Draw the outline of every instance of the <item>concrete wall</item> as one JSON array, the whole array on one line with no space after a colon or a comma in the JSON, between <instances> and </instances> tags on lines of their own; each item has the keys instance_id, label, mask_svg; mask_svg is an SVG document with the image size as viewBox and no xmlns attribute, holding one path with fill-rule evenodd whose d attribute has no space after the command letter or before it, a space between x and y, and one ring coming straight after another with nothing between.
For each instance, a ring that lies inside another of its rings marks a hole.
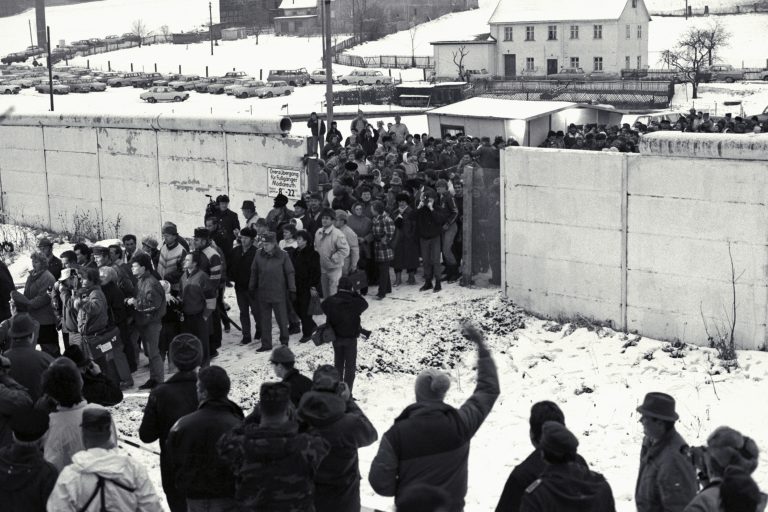
<instances>
[{"instance_id":1,"label":"concrete wall","mask_svg":"<svg viewBox=\"0 0 768 512\"><path fill-rule=\"evenodd\" d=\"M549 317L582 315L654 338L706 344L705 320L711 334L729 322L733 303L731 257L736 278L736 343L742 348L758 348L766 344L768 307L768 209L765 198L768 193L768 135L737 136L659 133L644 137L640 155L507 147L503 156L504 219L503 223L505 294L529 310Z\"/></svg>"},{"instance_id":2,"label":"concrete wall","mask_svg":"<svg viewBox=\"0 0 768 512\"><path fill-rule=\"evenodd\" d=\"M2 210L16 222L44 226L55 231L72 230L74 215L85 213L92 219L101 219L109 228L120 215L121 233L158 234L163 221L174 221L183 235L190 236L194 228L202 224L207 194L216 195L226 193L232 198L230 207L237 212L244 199L255 200L258 213L265 216L273 202L267 193L267 168L274 167L301 170L306 144L304 139L287 136L285 119L266 120L159 117L147 118L39 115L10 117L0 127L0 190L2 194Z\"/></svg>"}]
</instances>

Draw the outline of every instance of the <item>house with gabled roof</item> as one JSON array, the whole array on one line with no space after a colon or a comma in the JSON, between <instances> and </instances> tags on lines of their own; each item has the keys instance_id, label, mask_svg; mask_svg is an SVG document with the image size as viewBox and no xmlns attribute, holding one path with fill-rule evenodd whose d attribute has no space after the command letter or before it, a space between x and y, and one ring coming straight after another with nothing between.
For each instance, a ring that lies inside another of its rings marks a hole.
<instances>
[{"instance_id":1,"label":"house with gabled roof","mask_svg":"<svg viewBox=\"0 0 768 512\"><path fill-rule=\"evenodd\" d=\"M275 35L310 35L320 32L318 5L318 0L282 0L279 9L282 14L274 18L275 30Z\"/></svg>"},{"instance_id":2,"label":"house with gabled roof","mask_svg":"<svg viewBox=\"0 0 768 512\"><path fill-rule=\"evenodd\" d=\"M601 73L618 74L623 69L648 68L648 29L651 18L643 0L509 0L500 0L489 21L490 36L482 45L476 41L433 41L436 63L436 76L454 78L457 74L457 66L453 61L462 45L465 58L475 67L485 67L491 75L507 78L514 78L524 75L541 76L555 74L565 68L579 68L598 77ZM487 57L487 66L481 66Z\"/></svg>"}]
</instances>

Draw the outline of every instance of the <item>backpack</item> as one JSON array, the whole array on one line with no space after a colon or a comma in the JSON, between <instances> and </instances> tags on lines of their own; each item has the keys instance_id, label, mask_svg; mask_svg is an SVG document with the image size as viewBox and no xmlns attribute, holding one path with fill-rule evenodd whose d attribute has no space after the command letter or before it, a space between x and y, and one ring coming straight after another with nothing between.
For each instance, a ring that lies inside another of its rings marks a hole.
<instances>
[{"instance_id":1,"label":"backpack","mask_svg":"<svg viewBox=\"0 0 768 512\"><path fill-rule=\"evenodd\" d=\"M133 493L137 490L113 480L105 478L100 475L96 475L98 479L97 484L92 494L84 506L77 511L80 512L85 512L89 507L98 494L100 497L100 505L99 512L120 512L118 511L110 511L106 506L104 490L106 482L109 482L126 491Z\"/></svg>"}]
</instances>

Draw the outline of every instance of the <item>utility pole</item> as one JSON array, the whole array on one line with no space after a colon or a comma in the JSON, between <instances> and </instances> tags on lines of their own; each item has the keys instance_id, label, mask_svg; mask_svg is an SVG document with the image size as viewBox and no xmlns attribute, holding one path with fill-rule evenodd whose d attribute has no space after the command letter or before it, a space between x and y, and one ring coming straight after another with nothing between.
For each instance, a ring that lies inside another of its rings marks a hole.
<instances>
[{"instance_id":1,"label":"utility pole","mask_svg":"<svg viewBox=\"0 0 768 512\"><path fill-rule=\"evenodd\" d=\"M50 32L50 27L48 26L46 27L47 53L47 59L49 79L50 110L52 113L54 110L54 100L52 78L52 62L51 55Z\"/></svg>"},{"instance_id":2,"label":"utility pole","mask_svg":"<svg viewBox=\"0 0 768 512\"><path fill-rule=\"evenodd\" d=\"M30 45L35 47L33 39L31 23L31 19L28 19L29 30L30 40Z\"/></svg>"},{"instance_id":3,"label":"utility pole","mask_svg":"<svg viewBox=\"0 0 768 512\"><path fill-rule=\"evenodd\" d=\"M688 17L688 0L685 0L685 18L687 21Z\"/></svg>"},{"instance_id":4,"label":"utility pole","mask_svg":"<svg viewBox=\"0 0 768 512\"><path fill-rule=\"evenodd\" d=\"M41 48L45 48L46 29L45 4L45 0L35 0L36 29L37 31L37 45Z\"/></svg>"},{"instance_id":5,"label":"utility pole","mask_svg":"<svg viewBox=\"0 0 768 512\"><path fill-rule=\"evenodd\" d=\"M214 54L214 42L213 33L212 12L212 4L210 0L209 2L209 32L210 38L211 52L211 56L215 55Z\"/></svg>"},{"instance_id":6,"label":"utility pole","mask_svg":"<svg viewBox=\"0 0 768 512\"><path fill-rule=\"evenodd\" d=\"M326 122L327 128L329 131L333 120L333 93L332 89L333 81L332 62L333 60L331 42L331 0L324 0L325 45L326 47L325 60L326 86Z\"/></svg>"}]
</instances>

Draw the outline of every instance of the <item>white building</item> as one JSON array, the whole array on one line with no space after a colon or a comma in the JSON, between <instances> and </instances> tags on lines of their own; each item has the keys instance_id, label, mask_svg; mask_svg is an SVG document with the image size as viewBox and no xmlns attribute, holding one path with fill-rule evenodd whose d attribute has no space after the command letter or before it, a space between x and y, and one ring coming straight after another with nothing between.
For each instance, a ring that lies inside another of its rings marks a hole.
<instances>
[{"instance_id":1,"label":"white building","mask_svg":"<svg viewBox=\"0 0 768 512\"><path fill-rule=\"evenodd\" d=\"M489 21L491 35L483 44L478 41L469 42L451 41L433 43L437 77L454 78L458 74L454 58L462 45L467 69L487 69L491 75L512 78L522 75L541 76L556 73L563 68L581 68L586 72L618 73L623 69L648 67L648 30L650 16L643 0L535 0L500 0Z\"/></svg>"}]
</instances>

